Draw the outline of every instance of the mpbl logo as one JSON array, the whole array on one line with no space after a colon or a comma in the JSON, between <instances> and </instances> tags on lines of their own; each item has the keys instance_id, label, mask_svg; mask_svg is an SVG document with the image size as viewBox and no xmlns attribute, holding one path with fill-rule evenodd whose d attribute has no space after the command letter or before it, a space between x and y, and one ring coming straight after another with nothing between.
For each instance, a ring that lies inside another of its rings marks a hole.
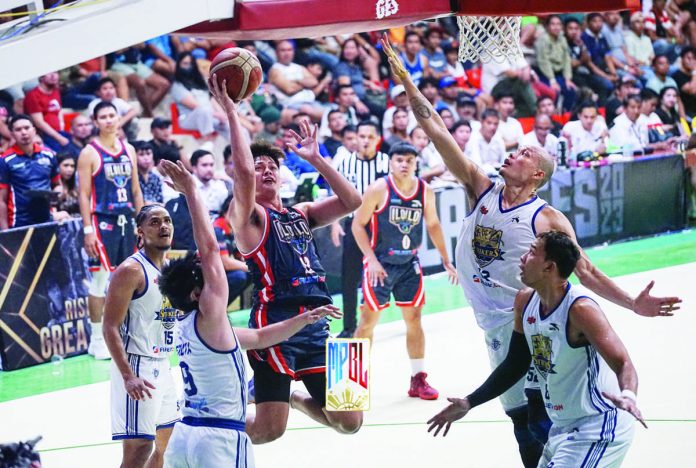
<instances>
[{"instance_id":1,"label":"mpbl logo","mask_svg":"<svg viewBox=\"0 0 696 468\"><path fill-rule=\"evenodd\" d=\"M326 372L326 406L329 411L364 411L369 410L370 403L369 392L369 353L370 343L368 339L328 339L327 343L326 358L327 365Z\"/></svg>"}]
</instances>

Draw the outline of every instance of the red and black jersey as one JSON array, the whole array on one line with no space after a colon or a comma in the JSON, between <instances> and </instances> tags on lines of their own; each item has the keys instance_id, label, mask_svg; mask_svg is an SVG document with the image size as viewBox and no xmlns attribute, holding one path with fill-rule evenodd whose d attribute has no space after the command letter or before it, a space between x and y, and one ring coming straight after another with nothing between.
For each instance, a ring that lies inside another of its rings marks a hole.
<instances>
[{"instance_id":1,"label":"red and black jersey","mask_svg":"<svg viewBox=\"0 0 696 468\"><path fill-rule=\"evenodd\" d=\"M92 176L92 194L91 211L94 213L110 215L127 214L133 214L135 209L132 190L132 181L133 165L125 144L120 139L118 142L121 148L118 153L113 154L101 146L95 139L90 145L97 151L99 158L99 166Z\"/></svg>"},{"instance_id":2,"label":"red and black jersey","mask_svg":"<svg viewBox=\"0 0 696 468\"><path fill-rule=\"evenodd\" d=\"M325 271L320 262L313 236L307 218L297 209L291 208L280 211L267 208L264 211L264 234L258 246L249 253L242 252L252 276L254 287L254 307L263 303L267 304L289 306L315 306L324 305L332 302L325 280Z\"/></svg>"},{"instance_id":3,"label":"red and black jersey","mask_svg":"<svg viewBox=\"0 0 696 468\"><path fill-rule=\"evenodd\" d=\"M0 188L6 188L9 193L8 202L8 226L11 228L47 222L51 220L49 200L45 197L31 197L31 190L51 190L51 184L57 184L60 178L56 160L52 151L36 143L32 150L32 154L24 154L20 148L15 145L0 156Z\"/></svg>"},{"instance_id":4,"label":"red and black jersey","mask_svg":"<svg viewBox=\"0 0 696 468\"><path fill-rule=\"evenodd\" d=\"M392 264L403 264L409 262L417 256L417 252L422 242L423 232L422 224L424 212L426 185L423 180L418 179L417 187L414 193L407 196L399 192L391 176L385 177L388 190L387 197L383 204L373 214L370 224L371 247L380 262Z\"/></svg>"}]
</instances>

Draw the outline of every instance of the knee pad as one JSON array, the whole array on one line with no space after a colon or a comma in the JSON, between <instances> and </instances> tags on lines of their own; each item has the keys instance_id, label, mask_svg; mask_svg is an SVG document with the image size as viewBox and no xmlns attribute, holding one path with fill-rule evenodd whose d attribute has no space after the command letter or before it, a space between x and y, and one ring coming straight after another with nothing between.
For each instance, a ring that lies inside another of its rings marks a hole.
<instances>
[{"instance_id":1,"label":"knee pad","mask_svg":"<svg viewBox=\"0 0 696 468\"><path fill-rule=\"evenodd\" d=\"M91 280L88 293L92 296L97 297L105 297L108 285L108 281L110 277L110 273L102 266L98 271L92 273L92 280Z\"/></svg>"},{"instance_id":2,"label":"knee pad","mask_svg":"<svg viewBox=\"0 0 696 468\"><path fill-rule=\"evenodd\" d=\"M526 405L506 412L513 422L514 434L517 441L520 454L525 468L531 468L536 467L543 451L543 444L538 441L531 432L528 427L528 410Z\"/></svg>"}]
</instances>

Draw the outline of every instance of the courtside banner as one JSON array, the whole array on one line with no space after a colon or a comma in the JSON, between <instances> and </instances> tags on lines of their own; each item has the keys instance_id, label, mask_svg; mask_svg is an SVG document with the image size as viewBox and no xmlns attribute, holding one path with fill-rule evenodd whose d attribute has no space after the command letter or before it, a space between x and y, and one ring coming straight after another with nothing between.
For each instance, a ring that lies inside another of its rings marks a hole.
<instances>
[{"instance_id":1,"label":"courtside banner","mask_svg":"<svg viewBox=\"0 0 696 468\"><path fill-rule=\"evenodd\" d=\"M2 370L12 370L31 366L50 361L53 355L67 357L85 353L89 343L89 316L87 306L88 287L90 278L83 249L82 224L79 220L71 220L62 224L48 223L4 231L0 235L0 354L2 360Z\"/></svg>"},{"instance_id":2,"label":"courtside banner","mask_svg":"<svg viewBox=\"0 0 696 468\"><path fill-rule=\"evenodd\" d=\"M326 409L330 411L366 411L370 409L369 370L370 360L370 339L345 339L331 338L326 341Z\"/></svg>"}]
</instances>

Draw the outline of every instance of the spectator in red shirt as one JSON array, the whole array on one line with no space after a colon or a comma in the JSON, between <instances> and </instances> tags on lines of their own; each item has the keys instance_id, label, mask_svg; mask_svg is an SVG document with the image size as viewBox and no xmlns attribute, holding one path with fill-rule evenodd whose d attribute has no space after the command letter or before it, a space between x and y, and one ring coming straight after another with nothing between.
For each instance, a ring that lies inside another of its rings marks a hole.
<instances>
[{"instance_id":1,"label":"spectator in red shirt","mask_svg":"<svg viewBox=\"0 0 696 468\"><path fill-rule=\"evenodd\" d=\"M24 109L25 113L31 116L43 140L45 145L55 151L59 151L63 147L68 145L70 135L64 131L64 123L62 109L62 104L59 87L59 76L57 72L52 72L39 77L39 85L26 94L24 102Z\"/></svg>"}]
</instances>

